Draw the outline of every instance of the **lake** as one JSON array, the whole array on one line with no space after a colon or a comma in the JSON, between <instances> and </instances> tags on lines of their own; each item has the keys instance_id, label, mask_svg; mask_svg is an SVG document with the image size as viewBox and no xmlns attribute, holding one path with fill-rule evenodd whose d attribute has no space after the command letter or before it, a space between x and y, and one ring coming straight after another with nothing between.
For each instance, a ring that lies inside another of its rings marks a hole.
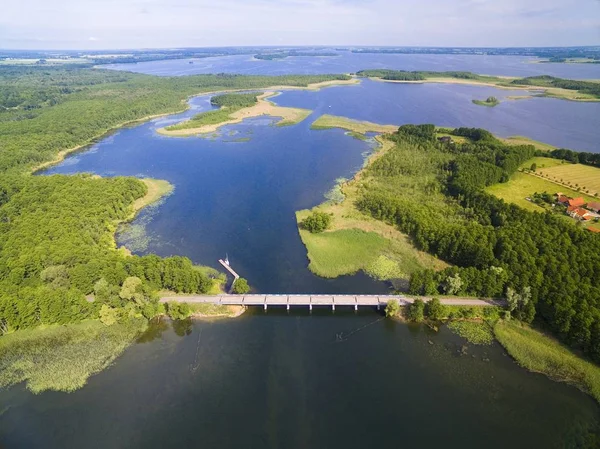
<instances>
[{"instance_id":1,"label":"lake","mask_svg":"<svg viewBox=\"0 0 600 449\"><path fill-rule=\"evenodd\" d=\"M518 368L498 345L479 347L468 345L444 328L437 333L424 326L408 325L384 319L374 311L326 310L296 310L270 309L266 314L258 307L236 319L210 322L201 321L157 324L108 369L90 379L85 388L70 394L51 392L33 395L20 386L1 392L0 446L10 448L76 449L193 447L208 448L330 449L424 447L515 449L575 447L581 433L598 419L598 408L593 400L576 390Z\"/></svg>"},{"instance_id":2,"label":"lake","mask_svg":"<svg viewBox=\"0 0 600 449\"><path fill-rule=\"evenodd\" d=\"M525 76L548 75L571 79L600 79L600 64L581 64L535 63L538 58L515 56L463 55L397 54L359 54L343 51L334 57L289 57L284 59L268 61L255 59L252 55L238 55L203 58L154 61L136 63L104 65L100 67L110 69L123 70L161 76L176 76L212 73L228 73L270 75L300 74L352 73L367 69L382 69L440 71L470 71L474 73L490 75L527 77Z\"/></svg>"},{"instance_id":3,"label":"lake","mask_svg":"<svg viewBox=\"0 0 600 449\"><path fill-rule=\"evenodd\" d=\"M87 387L70 394L50 392L32 396L22 385L0 392L0 447L51 448L155 448L183 446L209 448L363 448L367 447L528 448L576 447L579 436L600 419L597 403L581 392L519 368L498 345L475 347L449 332L386 320L374 310L294 310L271 309L252 309L237 319L156 323L108 369L90 379ZM429 122L447 126L482 126L502 136L523 135L569 148L597 151L597 130L600 126L600 104L570 102L546 98L512 101L505 98L515 92L485 87L432 84L408 85L366 81L357 86L335 87L316 92L287 90L273 100L281 105L311 108L315 112L302 124L277 128L270 117L250 119L207 137L173 138L158 135L155 130L210 108L209 96L192 98L189 111L120 130L47 171L43 174L91 172L106 176L123 175L167 179L176 189L158 204L141 212L134 222L118 233L118 243L127 245L135 254L185 255L197 263L220 268L216 260L228 253L232 265L260 293L384 293L389 287L362 274L327 280L310 274L304 248L297 232L294 211L319 204L338 178L353 176L373 148L373 142L354 139L341 130L311 131L310 124L323 113L392 124ZM493 95L504 101L495 108L478 107L470 101Z\"/></svg>"},{"instance_id":4,"label":"lake","mask_svg":"<svg viewBox=\"0 0 600 449\"><path fill-rule=\"evenodd\" d=\"M196 97L191 102L192 109L184 113L121 130L83 152L69 157L59 165L47 170L45 174L90 172L105 176L122 175L166 179L175 186L175 192L158 205L142 212L118 239L119 244L125 244L137 254L182 255L189 257L196 263L221 268L217 260L228 254L234 269L259 291L265 293L384 293L389 287L362 274L327 280L313 275L307 268L306 252L297 231L295 211L312 207L322 202L339 177L350 177L362 166L364 158L373 148L373 142L365 142L349 137L341 130L312 131L309 126L320 114L327 113L382 123L434 123L446 126L479 126L503 136L524 135L560 146L598 152L597 131L600 127L600 103L579 103L547 98L503 101L498 107L489 108L472 104L471 99L496 95L501 101L516 92L487 87L438 84L398 84L364 80L360 85L330 88L319 91L286 91L273 99L280 105L309 108L315 111L306 121L294 126L276 128L268 117L250 119L240 124L223 127L218 136L178 138L157 135L156 129L181 120L210 107L209 96Z\"/></svg>"}]
</instances>

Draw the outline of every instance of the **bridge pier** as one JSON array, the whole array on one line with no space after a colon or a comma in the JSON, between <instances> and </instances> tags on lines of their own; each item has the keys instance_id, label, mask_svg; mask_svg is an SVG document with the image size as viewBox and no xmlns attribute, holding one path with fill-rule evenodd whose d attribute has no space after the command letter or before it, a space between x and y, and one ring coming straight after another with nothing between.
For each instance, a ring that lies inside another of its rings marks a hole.
<instances>
[{"instance_id":1,"label":"bridge pier","mask_svg":"<svg viewBox=\"0 0 600 449\"><path fill-rule=\"evenodd\" d=\"M289 302L286 306L287 311L291 310L290 309L290 305Z\"/></svg>"},{"instance_id":2,"label":"bridge pier","mask_svg":"<svg viewBox=\"0 0 600 449\"><path fill-rule=\"evenodd\" d=\"M309 311L312 311L313 307L312 304L313 303L309 304Z\"/></svg>"},{"instance_id":3,"label":"bridge pier","mask_svg":"<svg viewBox=\"0 0 600 449\"><path fill-rule=\"evenodd\" d=\"M335 311L335 303L333 303L332 306L332 311Z\"/></svg>"},{"instance_id":4,"label":"bridge pier","mask_svg":"<svg viewBox=\"0 0 600 449\"><path fill-rule=\"evenodd\" d=\"M267 311L267 304L265 301L264 306L264 311Z\"/></svg>"},{"instance_id":5,"label":"bridge pier","mask_svg":"<svg viewBox=\"0 0 600 449\"><path fill-rule=\"evenodd\" d=\"M354 309L356 311L358 311L358 304L355 304Z\"/></svg>"}]
</instances>

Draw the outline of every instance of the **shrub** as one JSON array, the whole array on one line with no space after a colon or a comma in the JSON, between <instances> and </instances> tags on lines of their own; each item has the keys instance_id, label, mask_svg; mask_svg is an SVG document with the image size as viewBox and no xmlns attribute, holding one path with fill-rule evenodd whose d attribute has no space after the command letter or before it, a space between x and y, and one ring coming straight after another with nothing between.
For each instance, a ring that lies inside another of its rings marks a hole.
<instances>
[{"instance_id":1,"label":"shrub","mask_svg":"<svg viewBox=\"0 0 600 449\"><path fill-rule=\"evenodd\" d=\"M418 322L422 322L424 319L424 312L425 306L424 302L420 299L416 299L413 303L408 306L407 317L410 321Z\"/></svg>"},{"instance_id":2,"label":"shrub","mask_svg":"<svg viewBox=\"0 0 600 449\"><path fill-rule=\"evenodd\" d=\"M191 315L191 308L187 303L169 302L166 308L167 314L171 319L176 320L183 320Z\"/></svg>"},{"instance_id":3,"label":"shrub","mask_svg":"<svg viewBox=\"0 0 600 449\"><path fill-rule=\"evenodd\" d=\"M233 286L233 293L238 294L244 294L249 292L250 291L250 287L246 279L244 278L240 278L235 281L235 282Z\"/></svg>"},{"instance_id":4,"label":"shrub","mask_svg":"<svg viewBox=\"0 0 600 449\"><path fill-rule=\"evenodd\" d=\"M325 212L314 211L307 217L302 221L302 227L312 233L319 233L324 231L330 227L332 218L330 214L324 213Z\"/></svg>"},{"instance_id":5,"label":"shrub","mask_svg":"<svg viewBox=\"0 0 600 449\"><path fill-rule=\"evenodd\" d=\"M426 310L426 314L430 319L438 321L446 317L447 315L447 311L446 307L442 304L438 298L432 298L427 304L425 308Z\"/></svg>"},{"instance_id":6,"label":"shrub","mask_svg":"<svg viewBox=\"0 0 600 449\"><path fill-rule=\"evenodd\" d=\"M389 301L388 302L385 309L386 318L387 317L393 317L398 315L400 311L400 306L398 301L394 299L393 299Z\"/></svg>"}]
</instances>

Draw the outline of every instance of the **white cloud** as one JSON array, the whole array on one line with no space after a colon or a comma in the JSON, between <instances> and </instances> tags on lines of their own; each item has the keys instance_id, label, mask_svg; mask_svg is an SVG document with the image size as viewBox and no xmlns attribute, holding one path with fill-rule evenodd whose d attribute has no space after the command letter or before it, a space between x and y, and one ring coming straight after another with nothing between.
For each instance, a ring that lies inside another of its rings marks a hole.
<instances>
[{"instance_id":1,"label":"white cloud","mask_svg":"<svg viewBox=\"0 0 600 449\"><path fill-rule=\"evenodd\" d=\"M49 48L116 48L238 45L418 45L441 46L587 45L600 44L600 18L600 3L596 0L579 0L575 8L572 0L260 0L107 0L23 0L18 2L5 2L0 19L0 47L34 48L42 39Z\"/></svg>"}]
</instances>

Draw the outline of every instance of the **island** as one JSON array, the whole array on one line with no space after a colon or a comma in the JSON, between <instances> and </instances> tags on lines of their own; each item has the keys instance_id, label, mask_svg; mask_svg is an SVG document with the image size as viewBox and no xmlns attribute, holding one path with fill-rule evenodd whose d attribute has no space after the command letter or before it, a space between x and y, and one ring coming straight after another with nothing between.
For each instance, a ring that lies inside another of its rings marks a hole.
<instances>
[{"instance_id":1,"label":"island","mask_svg":"<svg viewBox=\"0 0 600 449\"><path fill-rule=\"evenodd\" d=\"M496 97L492 96L491 96L484 100L479 100L475 99L471 101L475 104L483 106L492 107L496 106L501 103L500 102Z\"/></svg>"}]
</instances>

